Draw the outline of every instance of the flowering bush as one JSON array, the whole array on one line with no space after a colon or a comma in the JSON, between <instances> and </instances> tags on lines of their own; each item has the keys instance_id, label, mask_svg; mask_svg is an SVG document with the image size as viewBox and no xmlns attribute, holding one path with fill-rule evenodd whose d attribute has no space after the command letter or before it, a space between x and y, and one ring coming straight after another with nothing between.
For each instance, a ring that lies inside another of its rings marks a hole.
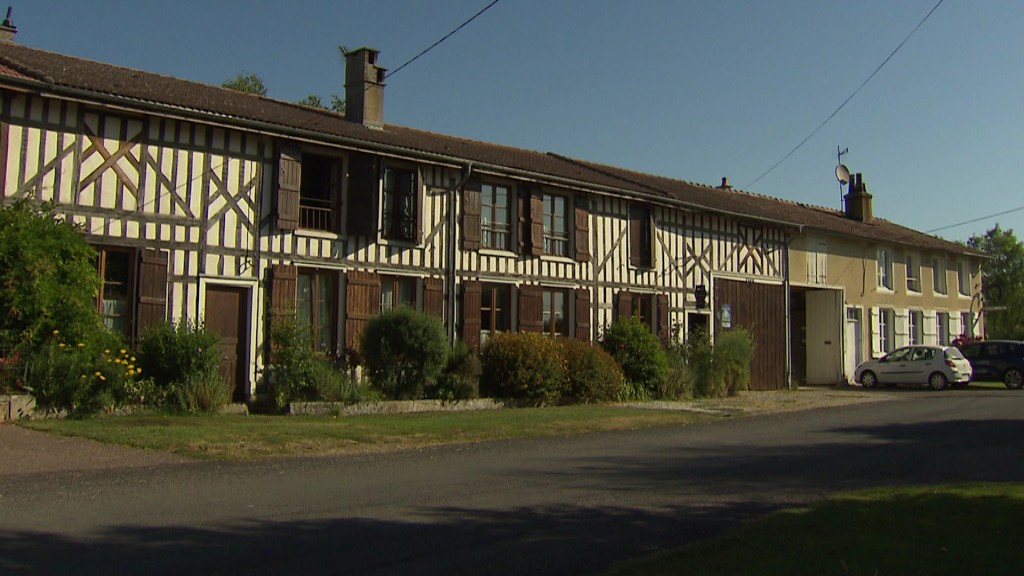
<instances>
[{"instance_id":1,"label":"flowering bush","mask_svg":"<svg viewBox=\"0 0 1024 576\"><path fill-rule=\"evenodd\" d=\"M85 342L67 343L59 330L53 330L50 337L42 346L31 353L27 361L25 387L32 393L38 407L47 412L64 413L73 417L86 416L128 400L125 390L133 385L138 372L130 361L124 364L120 357L116 363L107 346L116 339L110 333L104 342ZM131 358L130 354L124 349L125 358Z\"/></svg>"}]
</instances>

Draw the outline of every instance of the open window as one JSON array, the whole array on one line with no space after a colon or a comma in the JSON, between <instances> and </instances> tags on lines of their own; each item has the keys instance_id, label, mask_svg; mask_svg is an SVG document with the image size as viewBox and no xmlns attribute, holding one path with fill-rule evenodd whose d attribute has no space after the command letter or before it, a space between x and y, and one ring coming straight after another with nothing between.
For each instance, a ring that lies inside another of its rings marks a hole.
<instances>
[{"instance_id":1,"label":"open window","mask_svg":"<svg viewBox=\"0 0 1024 576\"><path fill-rule=\"evenodd\" d=\"M519 204L519 253L537 256L558 256L572 258L579 262L590 261L589 240L589 210L586 196L546 191L539 186L530 186L521 189Z\"/></svg>"},{"instance_id":2,"label":"open window","mask_svg":"<svg viewBox=\"0 0 1024 576\"><path fill-rule=\"evenodd\" d=\"M278 158L278 183L275 205L277 227L283 230L303 229L341 233L341 192L343 172L343 163L341 159L303 151L298 146L285 144L280 147Z\"/></svg>"}]
</instances>

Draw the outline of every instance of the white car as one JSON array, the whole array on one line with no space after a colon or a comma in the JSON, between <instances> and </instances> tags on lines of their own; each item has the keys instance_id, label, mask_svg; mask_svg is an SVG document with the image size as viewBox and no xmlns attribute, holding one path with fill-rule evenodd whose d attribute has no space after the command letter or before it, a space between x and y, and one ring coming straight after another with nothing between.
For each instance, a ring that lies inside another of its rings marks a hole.
<instances>
[{"instance_id":1,"label":"white car","mask_svg":"<svg viewBox=\"0 0 1024 576\"><path fill-rule=\"evenodd\" d=\"M972 377L972 367L956 347L944 346L915 345L900 348L880 358L866 361L855 369L855 380L867 389L880 385L914 384L921 385L926 384L936 391L947 388L950 384L966 386Z\"/></svg>"}]
</instances>

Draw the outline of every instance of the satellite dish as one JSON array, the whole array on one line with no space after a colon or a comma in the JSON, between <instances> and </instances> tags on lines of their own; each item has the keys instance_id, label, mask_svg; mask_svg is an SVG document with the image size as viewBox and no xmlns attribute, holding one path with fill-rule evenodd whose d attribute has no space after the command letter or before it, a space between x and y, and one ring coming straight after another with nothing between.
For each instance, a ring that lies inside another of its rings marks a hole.
<instances>
[{"instance_id":1,"label":"satellite dish","mask_svg":"<svg viewBox=\"0 0 1024 576\"><path fill-rule=\"evenodd\" d=\"M836 166L835 172L837 180L842 184L847 184L850 180L850 173L848 168L844 165L840 163Z\"/></svg>"}]
</instances>

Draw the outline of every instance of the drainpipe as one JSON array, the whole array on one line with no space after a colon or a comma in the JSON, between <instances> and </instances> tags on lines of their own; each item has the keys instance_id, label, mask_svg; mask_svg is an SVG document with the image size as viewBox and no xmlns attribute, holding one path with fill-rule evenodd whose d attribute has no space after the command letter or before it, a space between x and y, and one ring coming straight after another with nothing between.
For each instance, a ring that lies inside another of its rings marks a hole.
<instances>
[{"instance_id":1,"label":"drainpipe","mask_svg":"<svg viewBox=\"0 0 1024 576\"><path fill-rule=\"evenodd\" d=\"M448 230L446 251L447 255L446 277L447 295L448 323L447 321L449 342L450 346L454 346L457 340L456 321L457 316L456 311L457 297L456 299L457 262L458 252L457 248L456 235L458 218L456 213L457 201L457 196L473 173L473 165L471 161L464 166L460 179L450 192L448 199Z\"/></svg>"},{"instance_id":2,"label":"drainpipe","mask_svg":"<svg viewBox=\"0 0 1024 576\"><path fill-rule=\"evenodd\" d=\"M783 265L784 307L785 327L785 373L787 389L793 390L794 388L792 377L792 338L791 313L791 295L790 260L790 245L803 230L802 224L795 235L787 234L787 238L784 244Z\"/></svg>"}]
</instances>

